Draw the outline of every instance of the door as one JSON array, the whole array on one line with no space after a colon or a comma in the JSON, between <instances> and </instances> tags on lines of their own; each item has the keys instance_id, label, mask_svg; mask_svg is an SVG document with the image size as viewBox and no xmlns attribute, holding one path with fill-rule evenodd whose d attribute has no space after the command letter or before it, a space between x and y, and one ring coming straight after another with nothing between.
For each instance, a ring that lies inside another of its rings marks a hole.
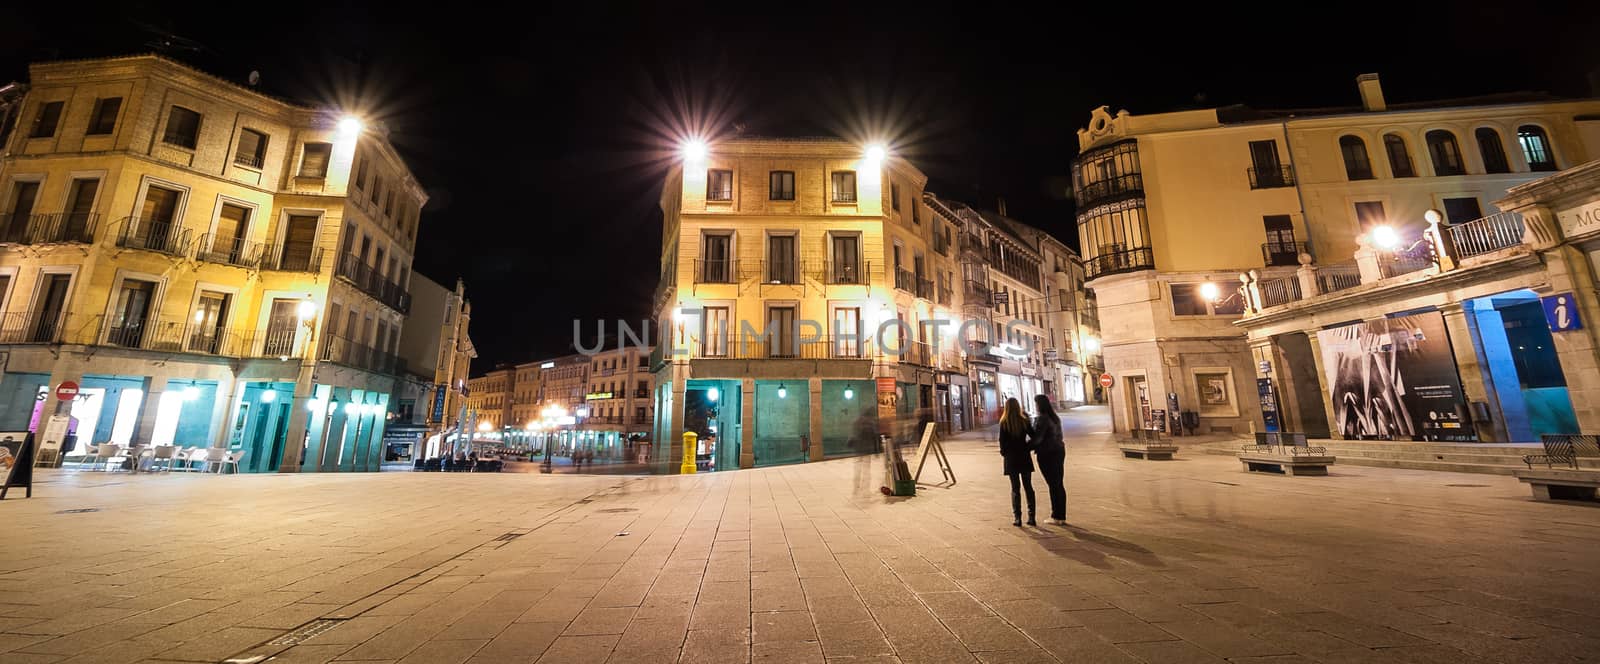
<instances>
[{"instance_id":1,"label":"door","mask_svg":"<svg viewBox=\"0 0 1600 664\"><path fill-rule=\"evenodd\" d=\"M64 303L67 298L71 275L65 274L48 274L42 284L40 303L33 327L32 341L36 343L47 343L57 341L64 313Z\"/></svg>"},{"instance_id":2,"label":"door","mask_svg":"<svg viewBox=\"0 0 1600 664\"><path fill-rule=\"evenodd\" d=\"M1447 198L1443 200L1447 222L1452 225L1462 224L1481 218L1482 214L1478 199L1474 197L1464 197L1460 198Z\"/></svg>"},{"instance_id":3,"label":"door","mask_svg":"<svg viewBox=\"0 0 1600 664\"><path fill-rule=\"evenodd\" d=\"M1282 186L1284 182L1283 172L1280 164L1275 140L1265 140L1263 141L1250 141L1249 147L1258 187L1269 187Z\"/></svg>"},{"instance_id":4,"label":"door","mask_svg":"<svg viewBox=\"0 0 1600 664\"><path fill-rule=\"evenodd\" d=\"M154 186L148 188L139 219L139 228L133 230L131 237L136 239L134 246L160 251L170 251L175 228L176 209L179 201L180 193L176 191ZM124 229L124 233L128 234L128 229Z\"/></svg>"},{"instance_id":5,"label":"door","mask_svg":"<svg viewBox=\"0 0 1600 664\"><path fill-rule=\"evenodd\" d=\"M732 282L731 262L730 257L731 237L727 235L707 235L704 241L703 262L701 280L708 283L727 283Z\"/></svg>"},{"instance_id":6,"label":"door","mask_svg":"<svg viewBox=\"0 0 1600 664\"><path fill-rule=\"evenodd\" d=\"M223 203L210 245L207 249L212 261L238 265L246 258L243 254L243 239L248 232L249 209L242 206Z\"/></svg>"},{"instance_id":7,"label":"door","mask_svg":"<svg viewBox=\"0 0 1600 664\"><path fill-rule=\"evenodd\" d=\"M87 242L91 241L92 223L92 209L98 189L99 179L78 179L73 181L71 197L63 222L63 233L58 237L49 238L53 241L68 241Z\"/></svg>"},{"instance_id":8,"label":"door","mask_svg":"<svg viewBox=\"0 0 1600 664\"><path fill-rule=\"evenodd\" d=\"M776 358L796 357L798 353L796 334L796 309L792 307L770 307L769 314L768 332L769 336L769 356Z\"/></svg>"},{"instance_id":9,"label":"door","mask_svg":"<svg viewBox=\"0 0 1600 664\"><path fill-rule=\"evenodd\" d=\"M1264 252L1268 266L1298 266L1298 250L1296 246L1294 232L1290 215L1268 215L1263 218L1267 243Z\"/></svg>"},{"instance_id":10,"label":"door","mask_svg":"<svg viewBox=\"0 0 1600 664\"><path fill-rule=\"evenodd\" d=\"M212 291L201 291L193 317L193 323L187 344L189 351L202 353L215 354L219 352L222 338L222 328L226 318L229 294Z\"/></svg>"},{"instance_id":11,"label":"door","mask_svg":"<svg viewBox=\"0 0 1600 664\"><path fill-rule=\"evenodd\" d=\"M283 242L281 270L308 272L315 270L312 261L316 240L318 218L313 216L291 215L288 219Z\"/></svg>"},{"instance_id":12,"label":"door","mask_svg":"<svg viewBox=\"0 0 1600 664\"><path fill-rule=\"evenodd\" d=\"M768 278L771 283L784 284L797 283L794 248L794 236L769 236L769 248L768 252L769 266Z\"/></svg>"},{"instance_id":13,"label":"door","mask_svg":"<svg viewBox=\"0 0 1600 664\"><path fill-rule=\"evenodd\" d=\"M112 344L128 347L140 347L145 335L151 303L155 287L153 282L125 279L118 293L116 306L112 314L112 319L107 341Z\"/></svg>"},{"instance_id":14,"label":"door","mask_svg":"<svg viewBox=\"0 0 1600 664\"><path fill-rule=\"evenodd\" d=\"M703 312L703 326L701 340L702 356L709 357L727 357L730 342L729 317L728 307L706 307Z\"/></svg>"},{"instance_id":15,"label":"door","mask_svg":"<svg viewBox=\"0 0 1600 664\"><path fill-rule=\"evenodd\" d=\"M292 355L297 329L299 323L297 314L298 300L286 298L277 298L272 301L263 351L263 355L284 357Z\"/></svg>"},{"instance_id":16,"label":"door","mask_svg":"<svg viewBox=\"0 0 1600 664\"><path fill-rule=\"evenodd\" d=\"M861 357L862 339L864 331L861 324L860 307L841 307L835 309L833 334L835 339L832 347L837 357Z\"/></svg>"},{"instance_id":17,"label":"door","mask_svg":"<svg viewBox=\"0 0 1600 664\"><path fill-rule=\"evenodd\" d=\"M833 257L832 274L834 283L845 284L862 283L860 272L859 251L859 236L834 236L832 240L833 246Z\"/></svg>"},{"instance_id":18,"label":"door","mask_svg":"<svg viewBox=\"0 0 1600 664\"><path fill-rule=\"evenodd\" d=\"M34 182L16 182L9 214L0 240L8 242L21 242L26 236L27 229L33 213L40 183Z\"/></svg>"}]
</instances>

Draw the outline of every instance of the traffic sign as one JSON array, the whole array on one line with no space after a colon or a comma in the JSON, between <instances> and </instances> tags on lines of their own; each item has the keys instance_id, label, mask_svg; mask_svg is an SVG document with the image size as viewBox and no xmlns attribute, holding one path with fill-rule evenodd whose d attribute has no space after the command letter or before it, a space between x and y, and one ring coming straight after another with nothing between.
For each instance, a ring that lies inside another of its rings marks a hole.
<instances>
[{"instance_id":1,"label":"traffic sign","mask_svg":"<svg viewBox=\"0 0 1600 664\"><path fill-rule=\"evenodd\" d=\"M1573 293L1568 292L1541 298L1548 325L1552 332L1564 332L1582 329L1583 325Z\"/></svg>"},{"instance_id":2,"label":"traffic sign","mask_svg":"<svg viewBox=\"0 0 1600 664\"><path fill-rule=\"evenodd\" d=\"M75 399L79 392L79 385L73 381L64 381L56 387L55 394L58 401L71 401Z\"/></svg>"},{"instance_id":3,"label":"traffic sign","mask_svg":"<svg viewBox=\"0 0 1600 664\"><path fill-rule=\"evenodd\" d=\"M1114 383L1114 379L1112 375L1108 373L1102 373L1099 379L1099 382L1102 387L1108 388L1112 387Z\"/></svg>"}]
</instances>

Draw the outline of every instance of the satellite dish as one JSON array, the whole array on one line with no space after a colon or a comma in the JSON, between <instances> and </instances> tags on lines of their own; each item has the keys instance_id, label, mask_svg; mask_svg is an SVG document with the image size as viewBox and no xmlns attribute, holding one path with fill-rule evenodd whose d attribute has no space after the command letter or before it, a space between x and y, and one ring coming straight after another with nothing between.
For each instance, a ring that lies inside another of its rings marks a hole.
<instances>
[{"instance_id":1,"label":"satellite dish","mask_svg":"<svg viewBox=\"0 0 1600 664\"><path fill-rule=\"evenodd\" d=\"M255 86L259 84L260 78L260 72L256 70L252 70L249 74L247 79L250 86Z\"/></svg>"}]
</instances>

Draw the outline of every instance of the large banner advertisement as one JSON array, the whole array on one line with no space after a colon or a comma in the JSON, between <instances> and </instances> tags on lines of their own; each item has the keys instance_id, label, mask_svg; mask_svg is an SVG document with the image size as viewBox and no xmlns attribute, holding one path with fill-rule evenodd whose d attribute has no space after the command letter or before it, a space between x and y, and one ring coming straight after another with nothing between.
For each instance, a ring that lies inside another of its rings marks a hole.
<instances>
[{"instance_id":1,"label":"large banner advertisement","mask_svg":"<svg viewBox=\"0 0 1600 664\"><path fill-rule=\"evenodd\" d=\"M1347 438L1400 439L1439 441L1472 441L1476 438L1466 418L1466 401L1441 313L1433 312L1318 331L1337 429Z\"/></svg>"}]
</instances>

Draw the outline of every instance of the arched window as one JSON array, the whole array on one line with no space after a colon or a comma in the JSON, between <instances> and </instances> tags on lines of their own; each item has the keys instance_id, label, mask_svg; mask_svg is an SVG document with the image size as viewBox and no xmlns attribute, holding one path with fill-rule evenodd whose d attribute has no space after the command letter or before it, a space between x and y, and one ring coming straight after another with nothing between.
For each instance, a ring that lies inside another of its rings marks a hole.
<instances>
[{"instance_id":1,"label":"arched window","mask_svg":"<svg viewBox=\"0 0 1600 664\"><path fill-rule=\"evenodd\" d=\"M1532 171L1553 171L1557 170L1552 148L1546 133L1541 127L1534 125L1523 125L1518 128L1518 139L1523 151L1524 156Z\"/></svg>"},{"instance_id":2,"label":"arched window","mask_svg":"<svg viewBox=\"0 0 1600 664\"><path fill-rule=\"evenodd\" d=\"M1475 137L1478 143L1485 167L1485 172L1490 174L1510 172L1508 161L1498 132L1492 128L1482 127L1475 130Z\"/></svg>"},{"instance_id":3,"label":"arched window","mask_svg":"<svg viewBox=\"0 0 1600 664\"><path fill-rule=\"evenodd\" d=\"M1358 180L1372 179L1373 175L1366 147L1363 139L1353 135L1344 135L1339 140L1340 147L1348 179L1353 181Z\"/></svg>"},{"instance_id":4,"label":"arched window","mask_svg":"<svg viewBox=\"0 0 1600 664\"><path fill-rule=\"evenodd\" d=\"M1384 138L1384 145L1387 153L1393 176L1398 178L1415 176L1411 160L1405 141L1399 136L1395 134L1386 134Z\"/></svg>"},{"instance_id":5,"label":"arched window","mask_svg":"<svg viewBox=\"0 0 1600 664\"><path fill-rule=\"evenodd\" d=\"M1434 130L1426 133L1425 139L1436 176L1463 175L1465 171L1461 154L1456 140L1453 134L1446 130Z\"/></svg>"}]
</instances>

